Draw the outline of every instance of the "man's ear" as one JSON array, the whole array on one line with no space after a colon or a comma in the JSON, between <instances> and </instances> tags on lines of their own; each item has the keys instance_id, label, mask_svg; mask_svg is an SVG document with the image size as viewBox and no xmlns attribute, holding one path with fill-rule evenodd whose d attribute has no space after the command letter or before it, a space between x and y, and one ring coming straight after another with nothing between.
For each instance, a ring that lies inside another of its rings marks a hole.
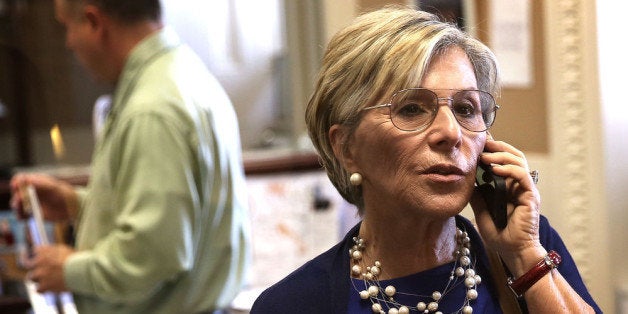
<instances>
[{"instance_id":1,"label":"man's ear","mask_svg":"<svg viewBox=\"0 0 628 314\"><path fill-rule=\"evenodd\" d=\"M350 137L348 134L348 129L340 124L335 124L331 126L328 134L333 151L336 157L347 171L352 171L357 170L356 167L354 158L350 146Z\"/></svg>"},{"instance_id":2,"label":"man's ear","mask_svg":"<svg viewBox=\"0 0 628 314\"><path fill-rule=\"evenodd\" d=\"M86 4L83 9L84 18L85 18L92 31L97 31L102 29L106 19L106 17L102 11L97 6Z\"/></svg>"}]
</instances>

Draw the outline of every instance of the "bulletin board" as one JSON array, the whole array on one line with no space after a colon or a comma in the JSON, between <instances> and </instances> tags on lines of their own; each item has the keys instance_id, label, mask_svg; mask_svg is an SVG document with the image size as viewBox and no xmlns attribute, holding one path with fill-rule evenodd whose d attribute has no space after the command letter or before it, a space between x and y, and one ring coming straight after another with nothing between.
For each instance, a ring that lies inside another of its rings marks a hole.
<instances>
[{"instance_id":1,"label":"bulletin board","mask_svg":"<svg viewBox=\"0 0 628 314\"><path fill-rule=\"evenodd\" d=\"M528 0L530 6L529 10L530 44L530 63L532 67L530 74L530 85L522 87L503 86L501 97L496 100L500 106L495 124L491 130L492 135L497 139L506 141L525 152L542 153L549 153L549 144L547 102L547 95L544 46L544 31L545 23L543 17L543 0ZM489 10L490 0L475 0L477 13L477 37L485 43L490 43L490 35L499 30L489 30L491 16ZM497 60L501 63L508 62L508 60Z\"/></svg>"},{"instance_id":2,"label":"bulletin board","mask_svg":"<svg viewBox=\"0 0 628 314\"><path fill-rule=\"evenodd\" d=\"M500 106L495 123L490 132L495 139L506 141L524 152L541 153L548 153L549 146L546 75L545 71L544 36L545 22L543 18L544 14L544 0L517 0L515 1L502 1L509 6L513 6L515 2L527 1L529 7L528 16L529 50L528 54L530 59L529 85L521 86L514 86L504 85L500 97L496 100ZM472 20L473 25L465 25L464 27L472 28L475 36L483 42L490 46L491 40L490 36L501 29L491 29L491 19L495 18L490 14L491 1L500 4L497 0L450 0L446 1L434 0L430 1L378 0L358 0L358 6L361 12L369 11L390 4L403 4L414 3L421 7L422 2L427 10L433 9L446 11L453 7L466 5L471 7L475 16ZM514 65L509 63L508 59L502 60L498 58L501 67ZM498 14L512 13L507 9L498 12ZM462 20L471 20L466 16L461 16ZM445 11L440 14L446 16Z\"/></svg>"}]
</instances>

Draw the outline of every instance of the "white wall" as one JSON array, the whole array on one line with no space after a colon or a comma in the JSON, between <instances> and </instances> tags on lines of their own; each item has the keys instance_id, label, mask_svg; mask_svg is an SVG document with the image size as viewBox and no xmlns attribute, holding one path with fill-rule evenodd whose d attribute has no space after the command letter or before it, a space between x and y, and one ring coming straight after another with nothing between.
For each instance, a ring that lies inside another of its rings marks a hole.
<instances>
[{"instance_id":1,"label":"white wall","mask_svg":"<svg viewBox=\"0 0 628 314\"><path fill-rule=\"evenodd\" d=\"M625 52L625 39L617 35L622 33L617 27L622 25L621 21L625 20L625 14L628 10L628 3L624 1L597 1L597 16L600 82L601 106L603 120L605 151L604 161L606 181L606 200L610 218L608 222L612 236L610 240L613 278L613 285L608 287L620 290L628 297L628 271L626 267L628 258L628 230L625 226L628 220L628 97L626 97L627 81L625 77L628 72L628 59Z\"/></svg>"},{"instance_id":2,"label":"white wall","mask_svg":"<svg viewBox=\"0 0 628 314\"><path fill-rule=\"evenodd\" d=\"M282 111L286 106L281 94L281 77L279 73L285 65L286 49L283 13L283 0L247 1L243 0L200 1L192 0L163 0L165 22L176 30L182 39L194 49L223 86L233 102L238 117L242 144L245 149L252 149L275 140L272 144L279 144L279 134L286 121Z\"/></svg>"}]
</instances>

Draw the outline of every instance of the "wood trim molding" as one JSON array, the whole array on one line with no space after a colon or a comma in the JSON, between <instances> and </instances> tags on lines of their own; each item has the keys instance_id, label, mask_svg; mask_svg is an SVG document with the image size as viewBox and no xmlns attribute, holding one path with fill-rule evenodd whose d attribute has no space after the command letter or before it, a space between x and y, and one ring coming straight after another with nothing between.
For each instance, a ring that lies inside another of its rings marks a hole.
<instances>
[{"instance_id":1,"label":"wood trim molding","mask_svg":"<svg viewBox=\"0 0 628 314\"><path fill-rule=\"evenodd\" d=\"M257 158L244 161L244 168L246 176L285 173L290 172L323 171L318 155L314 153L295 153L286 155L266 158ZM8 179L0 180L0 210L4 210L8 208L10 196L10 188ZM58 177L74 185L87 185L89 178L89 174L83 170L85 173L72 175L58 175Z\"/></svg>"},{"instance_id":2,"label":"wood trim molding","mask_svg":"<svg viewBox=\"0 0 628 314\"><path fill-rule=\"evenodd\" d=\"M309 153L305 154L296 154L266 159L261 159L245 160L244 165L246 176L254 175L292 172L323 170L322 166L317 155L314 153Z\"/></svg>"},{"instance_id":3,"label":"wood trim molding","mask_svg":"<svg viewBox=\"0 0 628 314\"><path fill-rule=\"evenodd\" d=\"M571 254L576 261L581 274L586 282L592 279L592 265L591 250L593 231L591 224L592 206L590 179L586 174L590 173L589 159L590 149L587 138L589 121L586 115L586 94L585 85L587 75L585 46L587 46L584 29L584 8L581 0L562 0L558 1L547 1L548 5L553 6L549 12L555 12L556 16L549 17L547 21L553 21L552 35L547 40L557 39L554 46L556 57L552 62L556 63L557 75L552 84L557 84L553 88L557 95L551 99L556 103L552 119L556 127L554 137L555 144L556 164L559 168L556 174L564 178L555 182L563 189L565 201L559 210L566 221L568 242L578 244L569 246Z\"/></svg>"}]
</instances>

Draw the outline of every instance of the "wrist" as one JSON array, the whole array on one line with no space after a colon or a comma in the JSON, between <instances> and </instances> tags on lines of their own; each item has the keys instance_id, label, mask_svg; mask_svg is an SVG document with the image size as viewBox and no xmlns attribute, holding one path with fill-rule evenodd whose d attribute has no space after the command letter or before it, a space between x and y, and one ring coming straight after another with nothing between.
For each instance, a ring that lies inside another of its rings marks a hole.
<instances>
[{"instance_id":1,"label":"wrist","mask_svg":"<svg viewBox=\"0 0 628 314\"><path fill-rule=\"evenodd\" d=\"M528 271L542 259L548 253L546 249L539 244L524 249L520 249L517 251L511 254L504 252L500 252L500 256L505 264L510 273L514 278L518 278L524 274Z\"/></svg>"},{"instance_id":2,"label":"wrist","mask_svg":"<svg viewBox=\"0 0 628 314\"><path fill-rule=\"evenodd\" d=\"M521 298L525 292L537 282L560 264L561 258L559 254L554 251L550 251L531 268L525 273L516 279L508 278L507 283L510 288L517 297Z\"/></svg>"}]
</instances>

